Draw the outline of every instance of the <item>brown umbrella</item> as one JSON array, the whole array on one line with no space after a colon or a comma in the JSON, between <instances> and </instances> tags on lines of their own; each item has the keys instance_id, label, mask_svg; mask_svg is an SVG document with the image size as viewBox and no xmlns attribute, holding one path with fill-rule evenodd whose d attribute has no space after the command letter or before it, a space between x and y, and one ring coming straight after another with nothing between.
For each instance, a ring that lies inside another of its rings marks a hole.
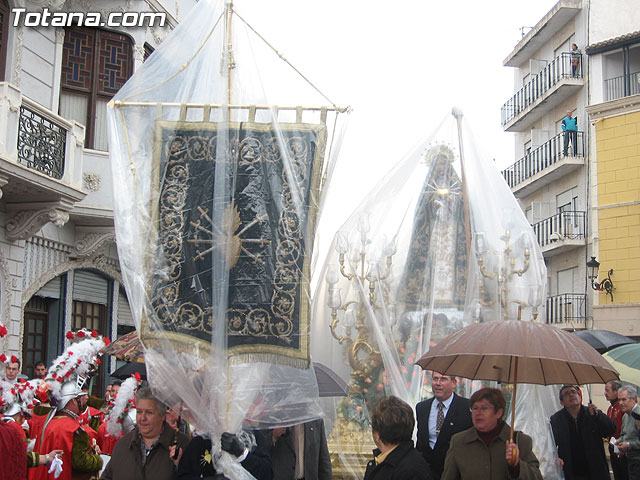
<instances>
[{"instance_id":1,"label":"brown umbrella","mask_svg":"<svg viewBox=\"0 0 640 480\"><path fill-rule=\"evenodd\" d=\"M595 349L578 337L555 326L528 321L506 320L474 324L449 335L426 353L415 363L426 370L433 370L445 375L461 376L465 378L514 383L513 402L515 406L517 382L546 385L557 384L579 384L604 383L618 378L618 373ZM513 434L513 408L511 426Z\"/></svg>"},{"instance_id":2,"label":"brown umbrella","mask_svg":"<svg viewBox=\"0 0 640 480\"><path fill-rule=\"evenodd\" d=\"M144 350L140 341L136 330L135 330L120 337L107 346L102 349L100 353L107 355L111 355L121 360L137 362L144 362Z\"/></svg>"}]
</instances>

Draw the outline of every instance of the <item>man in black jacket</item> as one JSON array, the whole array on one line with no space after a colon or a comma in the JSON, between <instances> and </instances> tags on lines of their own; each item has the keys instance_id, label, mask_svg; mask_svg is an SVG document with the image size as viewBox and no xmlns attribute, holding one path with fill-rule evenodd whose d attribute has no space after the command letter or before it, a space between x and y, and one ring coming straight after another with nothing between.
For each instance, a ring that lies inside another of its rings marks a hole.
<instances>
[{"instance_id":1,"label":"man in black jacket","mask_svg":"<svg viewBox=\"0 0 640 480\"><path fill-rule=\"evenodd\" d=\"M417 428L417 442L416 447L430 466L434 477L439 479L443 470L445 458L450 445L451 438L454 434L471 428L472 422L469 406L469 400L454 393L457 382L457 378L433 372L431 381L434 397L416 404Z\"/></svg>"},{"instance_id":2,"label":"man in black jacket","mask_svg":"<svg viewBox=\"0 0 640 480\"><path fill-rule=\"evenodd\" d=\"M563 469L566 480L593 480L610 479L609 471L604 448L603 438L613 435L616 430L615 422L590 403L588 407L581 405L580 397L577 388L571 385L564 385L559 392L560 402L563 408L551 416L550 421L558 451L560 465Z\"/></svg>"},{"instance_id":3,"label":"man in black jacket","mask_svg":"<svg viewBox=\"0 0 640 480\"><path fill-rule=\"evenodd\" d=\"M329 454L323 420L319 419L286 428L276 428L265 432L274 471L274 480L296 480L300 478L307 480L331 480L332 476L331 460ZM303 454L299 455L300 450Z\"/></svg>"}]
</instances>

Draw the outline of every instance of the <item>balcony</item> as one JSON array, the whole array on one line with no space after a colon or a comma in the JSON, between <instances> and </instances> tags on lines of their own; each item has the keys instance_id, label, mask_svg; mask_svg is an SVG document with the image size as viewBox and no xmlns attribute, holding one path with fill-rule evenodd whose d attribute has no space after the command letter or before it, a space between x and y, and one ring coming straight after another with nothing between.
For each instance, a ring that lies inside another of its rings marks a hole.
<instances>
[{"instance_id":1,"label":"balcony","mask_svg":"<svg viewBox=\"0 0 640 480\"><path fill-rule=\"evenodd\" d=\"M6 235L9 240L22 240L31 236L45 224L51 222L58 226L64 225L69 220L69 211L87 195L81 190L84 127L77 123L68 121L24 96L18 88L4 81L0 85L0 196L7 212Z\"/></svg>"},{"instance_id":2,"label":"balcony","mask_svg":"<svg viewBox=\"0 0 640 480\"><path fill-rule=\"evenodd\" d=\"M605 101L615 100L621 98L630 96L640 94L640 72L637 72L609 79L604 81L604 95Z\"/></svg>"},{"instance_id":3,"label":"balcony","mask_svg":"<svg viewBox=\"0 0 640 480\"><path fill-rule=\"evenodd\" d=\"M561 328L585 328L586 322L586 294L567 293L548 297L546 298L546 323L555 325Z\"/></svg>"},{"instance_id":4,"label":"balcony","mask_svg":"<svg viewBox=\"0 0 640 480\"><path fill-rule=\"evenodd\" d=\"M581 211L565 211L554 215L532 225L535 234L544 256L548 257L560 254L573 249L585 246L586 233L585 212Z\"/></svg>"},{"instance_id":5,"label":"balcony","mask_svg":"<svg viewBox=\"0 0 640 480\"><path fill-rule=\"evenodd\" d=\"M559 0L551 9L521 40L514 49L504 61L504 66L519 67L530 59L538 51L546 44L552 41L556 35L565 29L567 24L579 13L582 8L582 0Z\"/></svg>"},{"instance_id":6,"label":"balcony","mask_svg":"<svg viewBox=\"0 0 640 480\"><path fill-rule=\"evenodd\" d=\"M550 111L554 109L583 86L583 59L581 58L578 66L572 69L570 53L566 52L558 56L533 77L503 105L501 115L501 124L505 131L516 132L521 132L531 128L534 123Z\"/></svg>"},{"instance_id":7,"label":"balcony","mask_svg":"<svg viewBox=\"0 0 640 480\"><path fill-rule=\"evenodd\" d=\"M563 155L564 134L560 133L539 147L535 149L506 169L501 173L514 194L520 197L526 196L564 176L568 173L584 165L584 133L579 131L577 135L575 150L572 144L568 149L568 156Z\"/></svg>"}]
</instances>

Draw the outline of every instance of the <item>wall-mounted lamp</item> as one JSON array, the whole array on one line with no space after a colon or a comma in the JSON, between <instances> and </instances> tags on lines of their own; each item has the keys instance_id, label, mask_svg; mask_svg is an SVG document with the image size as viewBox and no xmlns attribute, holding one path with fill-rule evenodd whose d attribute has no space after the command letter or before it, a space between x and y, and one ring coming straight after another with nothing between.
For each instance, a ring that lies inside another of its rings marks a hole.
<instances>
[{"instance_id":1,"label":"wall-mounted lamp","mask_svg":"<svg viewBox=\"0 0 640 480\"><path fill-rule=\"evenodd\" d=\"M612 303L613 301L613 283L611 279L611 275L613 274L613 269L610 269L606 278L599 282L597 281L598 277L600 263L592 256L586 265L588 269L588 276L591 282L592 288L597 291L603 291L610 296Z\"/></svg>"}]
</instances>

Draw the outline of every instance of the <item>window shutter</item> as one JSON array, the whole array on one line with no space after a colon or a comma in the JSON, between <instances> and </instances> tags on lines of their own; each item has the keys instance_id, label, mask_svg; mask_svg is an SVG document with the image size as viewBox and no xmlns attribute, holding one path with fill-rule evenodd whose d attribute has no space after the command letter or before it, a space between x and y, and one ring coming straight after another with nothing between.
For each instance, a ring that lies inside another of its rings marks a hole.
<instances>
[{"instance_id":1,"label":"window shutter","mask_svg":"<svg viewBox=\"0 0 640 480\"><path fill-rule=\"evenodd\" d=\"M127 296L123 292L119 292L118 309L117 323L120 325L135 326L131 310L128 301Z\"/></svg>"},{"instance_id":2,"label":"window shutter","mask_svg":"<svg viewBox=\"0 0 640 480\"><path fill-rule=\"evenodd\" d=\"M73 289L73 300L97 304L106 305L108 304L108 280L101 276L91 272L82 270L74 270Z\"/></svg>"},{"instance_id":3,"label":"window shutter","mask_svg":"<svg viewBox=\"0 0 640 480\"><path fill-rule=\"evenodd\" d=\"M56 277L43 286L35 295L41 297L57 299L60 299L61 277Z\"/></svg>"}]
</instances>

